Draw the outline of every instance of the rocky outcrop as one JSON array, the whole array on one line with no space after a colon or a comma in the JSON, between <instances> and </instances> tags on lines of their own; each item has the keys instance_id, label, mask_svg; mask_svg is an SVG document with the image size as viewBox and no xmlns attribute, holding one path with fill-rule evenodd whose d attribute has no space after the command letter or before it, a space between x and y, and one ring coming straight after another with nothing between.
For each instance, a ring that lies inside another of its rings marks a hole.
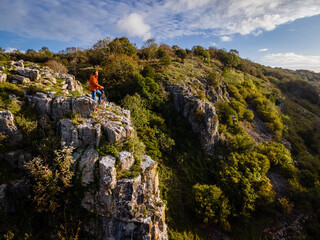
<instances>
[{"instance_id":1,"label":"rocky outcrop","mask_svg":"<svg viewBox=\"0 0 320 240\"><path fill-rule=\"evenodd\" d=\"M90 98L84 96L77 99L73 102L72 109L73 112L78 113L83 117L88 117L93 114L94 111L97 104L95 101Z\"/></svg>"},{"instance_id":2,"label":"rocky outcrop","mask_svg":"<svg viewBox=\"0 0 320 240\"><path fill-rule=\"evenodd\" d=\"M11 61L10 64L11 67L17 67L24 68L24 61L22 60L18 60L20 61Z\"/></svg>"},{"instance_id":3,"label":"rocky outcrop","mask_svg":"<svg viewBox=\"0 0 320 240\"><path fill-rule=\"evenodd\" d=\"M63 84L63 89L67 89L73 91L77 91L81 93L83 92L83 89L81 83L77 80L75 80L75 77L73 75L69 74L54 73L53 75L58 78L65 79L65 80Z\"/></svg>"},{"instance_id":4,"label":"rocky outcrop","mask_svg":"<svg viewBox=\"0 0 320 240\"><path fill-rule=\"evenodd\" d=\"M90 147L83 154L79 163L79 169L81 173L82 178L81 178L83 186L87 186L89 184L94 182L94 173L95 163L98 161L99 157L97 150L92 147Z\"/></svg>"},{"instance_id":5,"label":"rocky outcrop","mask_svg":"<svg viewBox=\"0 0 320 240\"><path fill-rule=\"evenodd\" d=\"M61 138L61 142L65 142L68 146L72 143L75 148L75 152L73 157L78 163L78 172L81 176L81 184L87 190L82 201L82 206L97 217L86 219L85 228L92 236L93 239L167 239L167 231L165 221L165 206L160 198L158 184L157 163L147 156L144 156L141 165L141 172L136 178L119 178L117 174L117 167L119 171L130 171L135 162L134 156L132 152L124 151L120 151L118 157L109 156L100 156L96 148L99 144L102 134L111 143L122 141L133 136L134 132L130 120L130 111L125 110L111 103L107 103L94 110L93 118L83 118L78 122L74 119L65 118L58 121L57 128ZM62 102L67 100L56 100L58 106L62 106ZM68 104L73 105L69 101Z\"/></svg>"},{"instance_id":6,"label":"rocky outcrop","mask_svg":"<svg viewBox=\"0 0 320 240\"><path fill-rule=\"evenodd\" d=\"M91 212L98 214L100 223L103 226L101 230L87 224L87 228L95 234L99 234L102 239L167 239L167 231L165 221L165 206L159 196L157 167L157 163L147 156L144 156L141 166L142 170L141 174L132 179L125 178L117 180L115 163L116 159L111 156L106 156L99 159L99 172L100 177L99 186L97 190L87 192L82 202L82 206Z\"/></svg>"},{"instance_id":7,"label":"rocky outcrop","mask_svg":"<svg viewBox=\"0 0 320 240\"><path fill-rule=\"evenodd\" d=\"M66 98L65 96L58 96L52 100L52 106L51 117L56 120L57 119L61 118L63 116L70 115L72 111L72 107L73 105L74 99L70 98Z\"/></svg>"},{"instance_id":8,"label":"rocky outcrop","mask_svg":"<svg viewBox=\"0 0 320 240\"><path fill-rule=\"evenodd\" d=\"M72 120L68 118L62 119L58 121L57 128L58 132L61 137L61 142L66 144L68 146L72 145L75 149L84 147L89 146L93 146L98 147L102 135L101 128L101 124L97 122L93 119L83 119L84 123L77 125L76 126L72 124Z\"/></svg>"},{"instance_id":9,"label":"rocky outcrop","mask_svg":"<svg viewBox=\"0 0 320 240\"><path fill-rule=\"evenodd\" d=\"M0 82L5 82L7 79L7 74L4 73L0 71Z\"/></svg>"},{"instance_id":10,"label":"rocky outcrop","mask_svg":"<svg viewBox=\"0 0 320 240\"><path fill-rule=\"evenodd\" d=\"M17 82L21 84L25 84L30 82L30 79L23 76L17 75L11 75L11 79L16 80Z\"/></svg>"},{"instance_id":11,"label":"rocky outcrop","mask_svg":"<svg viewBox=\"0 0 320 240\"><path fill-rule=\"evenodd\" d=\"M55 120L59 119L64 115L71 114L72 112L78 113L83 117L88 117L94 113L95 108L97 104L95 101L88 97L81 97L77 99L69 98L63 96L59 96L55 98L50 94L42 93L37 92L34 96L27 95L27 98L29 103L37 109L41 116L47 115L49 117Z\"/></svg>"},{"instance_id":12,"label":"rocky outcrop","mask_svg":"<svg viewBox=\"0 0 320 240\"><path fill-rule=\"evenodd\" d=\"M132 153L127 151L123 151L119 153L119 161L121 165L121 168L124 170L129 170L132 166L134 163L134 158Z\"/></svg>"},{"instance_id":13,"label":"rocky outcrop","mask_svg":"<svg viewBox=\"0 0 320 240\"><path fill-rule=\"evenodd\" d=\"M206 153L211 154L213 153L214 147L217 142L219 138L218 127L219 122L218 117L216 113L215 108L212 103L201 100L194 96L192 92L187 86L183 86L171 84L168 84L166 88L170 94L173 100L175 109L186 117L191 125L194 132L196 132L199 136L202 146Z\"/></svg>"},{"instance_id":14,"label":"rocky outcrop","mask_svg":"<svg viewBox=\"0 0 320 240\"><path fill-rule=\"evenodd\" d=\"M15 144L21 141L22 140L22 136L20 132L17 128L14 121L14 117L13 116L9 110L5 110L7 111L0 111L0 133L6 136L7 136L7 140L12 144Z\"/></svg>"},{"instance_id":15,"label":"rocky outcrop","mask_svg":"<svg viewBox=\"0 0 320 240\"><path fill-rule=\"evenodd\" d=\"M107 137L108 141L112 143L125 140L127 138L132 138L134 135L134 130L130 122L130 111L122 109L119 107L111 103L107 103L104 108L100 108L96 110L95 119L101 123L103 131Z\"/></svg>"},{"instance_id":16,"label":"rocky outcrop","mask_svg":"<svg viewBox=\"0 0 320 240\"><path fill-rule=\"evenodd\" d=\"M39 80L40 76L40 74L39 70L30 68L18 68L17 70L19 74L28 78L34 81Z\"/></svg>"},{"instance_id":17,"label":"rocky outcrop","mask_svg":"<svg viewBox=\"0 0 320 240\"><path fill-rule=\"evenodd\" d=\"M32 155L29 153L25 152L21 150L17 150L13 151L5 153L4 157L7 163L8 162L10 164L13 169L19 169L24 170L25 168L25 163L26 163L32 160Z\"/></svg>"},{"instance_id":18,"label":"rocky outcrop","mask_svg":"<svg viewBox=\"0 0 320 240\"><path fill-rule=\"evenodd\" d=\"M66 78L65 82L67 85L67 89L73 91L77 91L81 93L82 93L83 89L81 83L79 81L75 80L74 76L71 75Z\"/></svg>"},{"instance_id":19,"label":"rocky outcrop","mask_svg":"<svg viewBox=\"0 0 320 240\"><path fill-rule=\"evenodd\" d=\"M32 96L27 96L28 102L37 109L40 115L42 116L46 115L51 116L52 110L52 100L51 96L45 93L37 92L36 95Z\"/></svg>"},{"instance_id":20,"label":"rocky outcrop","mask_svg":"<svg viewBox=\"0 0 320 240\"><path fill-rule=\"evenodd\" d=\"M8 213L12 213L17 212L22 209L20 205L19 207L19 203L24 202L28 199L28 196L30 193L29 185L27 180L25 178L14 183L4 184L3 183L0 187L0 207L3 212Z\"/></svg>"}]
</instances>

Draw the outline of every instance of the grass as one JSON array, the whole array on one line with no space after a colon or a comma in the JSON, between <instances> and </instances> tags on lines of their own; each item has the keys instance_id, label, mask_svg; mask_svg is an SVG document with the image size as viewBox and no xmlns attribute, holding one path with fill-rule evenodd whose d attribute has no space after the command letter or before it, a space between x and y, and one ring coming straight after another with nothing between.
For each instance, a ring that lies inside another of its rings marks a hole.
<instances>
[{"instance_id":1,"label":"grass","mask_svg":"<svg viewBox=\"0 0 320 240\"><path fill-rule=\"evenodd\" d=\"M77 113L72 113L71 116L71 121L73 125L77 126L81 124L85 123L85 119L83 118L82 118L81 114Z\"/></svg>"},{"instance_id":2,"label":"grass","mask_svg":"<svg viewBox=\"0 0 320 240\"><path fill-rule=\"evenodd\" d=\"M184 83L188 82L192 79L197 79L200 77L205 77L206 75L206 70L209 70L210 68L202 63L203 62L196 58L194 59L185 59L184 63L176 62L174 62L165 69L163 73L164 76L169 82L174 83L180 83L184 82Z\"/></svg>"}]
</instances>

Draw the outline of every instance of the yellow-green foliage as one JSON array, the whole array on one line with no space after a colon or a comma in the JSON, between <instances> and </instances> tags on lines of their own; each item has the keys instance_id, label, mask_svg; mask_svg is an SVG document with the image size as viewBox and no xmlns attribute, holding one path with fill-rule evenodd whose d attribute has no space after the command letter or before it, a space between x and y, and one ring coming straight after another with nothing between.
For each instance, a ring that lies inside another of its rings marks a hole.
<instances>
[{"instance_id":1,"label":"yellow-green foliage","mask_svg":"<svg viewBox=\"0 0 320 240\"><path fill-rule=\"evenodd\" d=\"M239 71L229 69L225 69L223 73L223 77L224 79L227 83L236 84L242 84L244 81L244 73Z\"/></svg>"},{"instance_id":2,"label":"yellow-green foliage","mask_svg":"<svg viewBox=\"0 0 320 240\"><path fill-rule=\"evenodd\" d=\"M166 79L171 82L176 83L182 83L182 82L186 83L193 79L197 79L200 77L206 77L208 71L209 73L212 69L202 63L199 59L195 58L196 59L186 59L185 58L184 63L175 62L173 63L165 69L163 70L163 74Z\"/></svg>"},{"instance_id":3,"label":"yellow-green foliage","mask_svg":"<svg viewBox=\"0 0 320 240\"><path fill-rule=\"evenodd\" d=\"M261 143L259 146L259 151L268 157L270 161L270 163L274 165L275 166L277 165L285 167L289 165L293 165L293 160L292 160L290 151L286 148L285 148L283 144L275 142L272 142L268 143Z\"/></svg>"},{"instance_id":4,"label":"yellow-green foliage","mask_svg":"<svg viewBox=\"0 0 320 240\"><path fill-rule=\"evenodd\" d=\"M227 219L231 212L231 207L230 209L229 201L224 195L221 189L215 185L205 185L195 184L193 188L194 199L196 203L195 208L197 214L200 219L206 223L211 222L220 223L222 227L226 230L230 230L230 225Z\"/></svg>"},{"instance_id":5,"label":"yellow-green foliage","mask_svg":"<svg viewBox=\"0 0 320 240\"><path fill-rule=\"evenodd\" d=\"M81 124L85 123L85 119L83 118L82 118L81 114L77 113L72 113L71 116L71 120L72 124L76 126Z\"/></svg>"},{"instance_id":6,"label":"yellow-green foliage","mask_svg":"<svg viewBox=\"0 0 320 240\"><path fill-rule=\"evenodd\" d=\"M27 135L29 134L36 129L38 125L37 121L33 121L24 117L22 114L21 116L17 116L16 115L15 120L19 128L20 129Z\"/></svg>"},{"instance_id":7,"label":"yellow-green foliage","mask_svg":"<svg viewBox=\"0 0 320 240\"><path fill-rule=\"evenodd\" d=\"M122 103L123 107L130 110L133 121L135 127L139 128L144 126L148 123L150 116L150 112L146 107L146 100L140 97L141 96L137 93L133 96L131 96L127 95L122 101Z\"/></svg>"},{"instance_id":8,"label":"yellow-green foliage","mask_svg":"<svg viewBox=\"0 0 320 240\"><path fill-rule=\"evenodd\" d=\"M283 198L279 198L278 201L279 204L281 208L281 211L286 214L290 214L294 206L295 205L286 198L284 196Z\"/></svg>"},{"instance_id":9,"label":"yellow-green foliage","mask_svg":"<svg viewBox=\"0 0 320 240\"><path fill-rule=\"evenodd\" d=\"M236 111L239 119L245 119L249 121L253 119L254 115L250 110L246 110L246 103L250 104L250 106L254 108L259 116L265 123L270 131L274 132L277 138L281 138L283 129L284 127L281 119L281 115L280 111L273 102L260 92L259 88L256 87L247 75L246 74L246 79L237 81L229 81L228 88L231 97L235 99L230 104L232 108ZM236 76L235 79L239 79ZM226 105L228 103L222 103ZM276 97L277 99L280 97Z\"/></svg>"},{"instance_id":10,"label":"yellow-green foliage","mask_svg":"<svg viewBox=\"0 0 320 240\"><path fill-rule=\"evenodd\" d=\"M231 153L226 160L221 161L221 170L219 173L220 185L229 199L234 205L236 211L244 215L250 215L250 213L254 211L257 203L264 205L274 200L274 192L270 183L266 178L266 174L269 169L270 165L268 158L261 154L254 152L250 152L246 153ZM263 199L262 201L258 201L259 199ZM265 201L266 198L269 201Z\"/></svg>"},{"instance_id":11,"label":"yellow-green foliage","mask_svg":"<svg viewBox=\"0 0 320 240\"><path fill-rule=\"evenodd\" d=\"M73 149L71 146L70 148L64 147L63 149L55 152L56 156L51 163L45 161L39 157L34 158L33 160L26 164L27 169L30 170L32 176L35 182L33 186L34 198L33 198L37 205L37 212L45 212L49 211L53 212L63 204L62 200L63 198L62 196L67 188L71 187L71 181L74 174L71 168L73 162L72 153Z\"/></svg>"}]
</instances>

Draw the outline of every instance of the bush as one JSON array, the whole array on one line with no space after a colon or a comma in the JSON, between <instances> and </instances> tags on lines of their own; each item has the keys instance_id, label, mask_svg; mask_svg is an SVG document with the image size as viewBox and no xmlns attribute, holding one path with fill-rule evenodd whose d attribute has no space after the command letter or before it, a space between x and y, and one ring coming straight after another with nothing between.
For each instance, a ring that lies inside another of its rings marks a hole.
<instances>
[{"instance_id":1,"label":"bush","mask_svg":"<svg viewBox=\"0 0 320 240\"><path fill-rule=\"evenodd\" d=\"M195 203L195 208L197 215L203 222L207 223L209 222L220 223L225 230L230 230L230 225L227 219L230 214L230 208L228 199L224 195L221 189L215 185L203 185L197 184L193 186L193 191Z\"/></svg>"},{"instance_id":2,"label":"bush","mask_svg":"<svg viewBox=\"0 0 320 240\"><path fill-rule=\"evenodd\" d=\"M175 51L175 55L181 59L183 62L184 60L187 56L187 52L183 49L176 49Z\"/></svg>"},{"instance_id":3,"label":"bush","mask_svg":"<svg viewBox=\"0 0 320 240\"><path fill-rule=\"evenodd\" d=\"M129 109L131 111L131 115L133 120L134 126L138 128L141 128L148 124L149 120L150 112L146 107L146 102L137 92L134 96L130 96L128 95L122 100L121 104L125 109Z\"/></svg>"},{"instance_id":4,"label":"bush","mask_svg":"<svg viewBox=\"0 0 320 240\"><path fill-rule=\"evenodd\" d=\"M167 54L166 54L160 58L161 63L165 66L169 66L171 63L171 59L169 55Z\"/></svg>"},{"instance_id":5,"label":"bush","mask_svg":"<svg viewBox=\"0 0 320 240\"><path fill-rule=\"evenodd\" d=\"M284 198L279 198L278 201L279 204L282 212L285 214L290 214L294 206L294 204L290 202L287 198L283 197Z\"/></svg>"},{"instance_id":6,"label":"bush","mask_svg":"<svg viewBox=\"0 0 320 240\"><path fill-rule=\"evenodd\" d=\"M210 86L215 87L215 88L219 86L219 83L216 71L212 70L214 71L210 71L207 76L207 82Z\"/></svg>"},{"instance_id":7,"label":"bush","mask_svg":"<svg viewBox=\"0 0 320 240\"><path fill-rule=\"evenodd\" d=\"M56 156L52 163L45 162L44 160L39 157L34 158L33 160L26 164L27 169L30 171L35 183L33 186L34 198L33 198L37 205L37 212L46 212L48 211L55 212L56 209L64 205L63 200L63 194L67 188L71 187L71 183L74 173L71 169L71 165L72 165L74 161L72 155L73 149L71 146L70 148L64 147L63 149L55 152Z\"/></svg>"},{"instance_id":8,"label":"bush","mask_svg":"<svg viewBox=\"0 0 320 240\"><path fill-rule=\"evenodd\" d=\"M45 65L47 65L49 67L55 72L59 73L64 74L68 73L67 68L61 63L55 60L52 59L45 63Z\"/></svg>"},{"instance_id":9,"label":"bush","mask_svg":"<svg viewBox=\"0 0 320 240\"><path fill-rule=\"evenodd\" d=\"M270 161L271 164L275 166L279 165L281 167L286 167L289 165L293 165L293 160L292 160L290 151L286 148L285 148L283 144L275 142L270 142L272 143L263 143L258 146L259 151L263 154L267 156Z\"/></svg>"}]
</instances>

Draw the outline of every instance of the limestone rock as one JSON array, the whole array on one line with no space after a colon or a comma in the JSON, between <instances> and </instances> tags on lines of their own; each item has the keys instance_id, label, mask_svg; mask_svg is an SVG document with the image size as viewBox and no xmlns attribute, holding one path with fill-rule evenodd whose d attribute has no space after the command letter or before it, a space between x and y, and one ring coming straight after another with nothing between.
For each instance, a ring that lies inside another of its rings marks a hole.
<instances>
[{"instance_id":1,"label":"limestone rock","mask_svg":"<svg viewBox=\"0 0 320 240\"><path fill-rule=\"evenodd\" d=\"M14 121L14 118L10 111L6 110L7 111L0 111L0 133L4 134L4 135L8 136L8 141L13 144L15 144L21 141L22 140L22 136L20 132L17 128Z\"/></svg>"},{"instance_id":2,"label":"limestone rock","mask_svg":"<svg viewBox=\"0 0 320 240\"><path fill-rule=\"evenodd\" d=\"M86 186L94 181L94 169L96 161L98 161L99 157L98 151L93 148L94 147L89 147L84 153L79 163L79 169L82 173L82 183L85 187Z\"/></svg>"},{"instance_id":3,"label":"limestone rock","mask_svg":"<svg viewBox=\"0 0 320 240\"><path fill-rule=\"evenodd\" d=\"M7 74L4 73L0 71L0 82L5 82L7 79Z\"/></svg>"},{"instance_id":4,"label":"limestone rock","mask_svg":"<svg viewBox=\"0 0 320 240\"><path fill-rule=\"evenodd\" d=\"M101 218L102 227L101 225L102 237L103 240L116 239L137 239L146 240L157 239L155 238L150 238L150 237L147 230L149 230L149 226L147 224L136 222L127 222L117 219L112 218L105 216ZM166 238L162 238L160 239L164 239ZM156 238L159 239L161 238Z\"/></svg>"},{"instance_id":5,"label":"limestone rock","mask_svg":"<svg viewBox=\"0 0 320 240\"><path fill-rule=\"evenodd\" d=\"M17 75L13 75L10 77L14 80L16 80L21 84L25 84L30 82L30 79L23 76Z\"/></svg>"},{"instance_id":6,"label":"limestone rock","mask_svg":"<svg viewBox=\"0 0 320 240\"><path fill-rule=\"evenodd\" d=\"M13 183L0 185L0 206L5 213L13 213L23 209L20 209L19 204L21 201L25 201L27 199L30 192L28 181L24 179L23 179Z\"/></svg>"},{"instance_id":7,"label":"limestone rock","mask_svg":"<svg viewBox=\"0 0 320 240\"><path fill-rule=\"evenodd\" d=\"M79 137L79 141L81 142L82 146L91 145L98 147L100 142L101 136L102 138L101 125L98 123L97 123L91 119L86 119L84 123L77 126L78 133Z\"/></svg>"},{"instance_id":8,"label":"limestone rock","mask_svg":"<svg viewBox=\"0 0 320 240\"><path fill-rule=\"evenodd\" d=\"M72 144L74 148L77 148L82 145L81 144L79 141L79 137L78 132L75 126L72 124L71 119L65 118L67 119L61 119L57 124L57 128L58 132L60 135L61 139L61 143L65 143L67 145L65 146L70 146Z\"/></svg>"},{"instance_id":9,"label":"limestone rock","mask_svg":"<svg viewBox=\"0 0 320 240\"><path fill-rule=\"evenodd\" d=\"M129 170L132 166L134 164L134 160L135 161L132 153L127 151L123 151L119 153L119 159L121 166L123 170Z\"/></svg>"},{"instance_id":10,"label":"limestone rock","mask_svg":"<svg viewBox=\"0 0 320 240\"><path fill-rule=\"evenodd\" d=\"M117 181L116 177L115 158L109 155L100 158L99 165L100 180L99 183L99 202L104 208L109 209L112 204L113 197L112 194L112 189L116 188Z\"/></svg>"},{"instance_id":11,"label":"limestone rock","mask_svg":"<svg viewBox=\"0 0 320 240\"><path fill-rule=\"evenodd\" d=\"M50 116L51 114L52 97L51 99L48 95L48 94L37 92L35 96L27 96L29 103L37 109L41 116L47 115Z\"/></svg>"},{"instance_id":12,"label":"limestone rock","mask_svg":"<svg viewBox=\"0 0 320 240\"><path fill-rule=\"evenodd\" d=\"M67 119L62 119L58 121L57 128L59 133L61 137L61 143L65 143L67 145L65 146L70 146L72 142L72 144L75 149L88 146L93 146L97 147L99 144L101 137L102 137L101 126L98 122L97 124L93 119L84 119L84 123L80 124L76 126L73 125L71 119L65 118Z\"/></svg>"},{"instance_id":13,"label":"limestone rock","mask_svg":"<svg viewBox=\"0 0 320 240\"><path fill-rule=\"evenodd\" d=\"M11 67L17 67L24 68L24 61L22 60L18 60L20 61L11 61L10 63Z\"/></svg>"},{"instance_id":14,"label":"limestone rock","mask_svg":"<svg viewBox=\"0 0 320 240\"><path fill-rule=\"evenodd\" d=\"M156 161L152 160L149 156L145 155L146 156L143 156L141 163L142 172L142 176L143 180L146 184L147 192L151 195L159 196L158 185L159 187L159 182L157 170L157 165L158 165Z\"/></svg>"},{"instance_id":15,"label":"limestone rock","mask_svg":"<svg viewBox=\"0 0 320 240\"><path fill-rule=\"evenodd\" d=\"M174 102L174 106L177 111L182 113L184 117L186 117L191 125L194 132L198 133L203 148L207 154L212 154L215 145L218 141L219 137L218 128L219 121L216 113L215 108L212 103L206 102L195 97L192 92L187 86L183 86L171 84L167 84L167 90L172 96Z\"/></svg>"},{"instance_id":16,"label":"limestone rock","mask_svg":"<svg viewBox=\"0 0 320 240\"><path fill-rule=\"evenodd\" d=\"M20 75L30 78L32 80L37 80L41 77L40 76L39 70L30 68L20 68L17 70Z\"/></svg>"},{"instance_id":17,"label":"limestone rock","mask_svg":"<svg viewBox=\"0 0 320 240\"><path fill-rule=\"evenodd\" d=\"M77 99L73 102L73 112L78 113L80 113L82 117L88 117L93 114L96 106L96 102L92 99L84 96Z\"/></svg>"},{"instance_id":18,"label":"limestone rock","mask_svg":"<svg viewBox=\"0 0 320 240\"><path fill-rule=\"evenodd\" d=\"M74 99L67 98L63 96L59 96L55 98L52 103L52 108L51 117L56 120L60 118L65 115L71 114L72 110L72 107Z\"/></svg>"},{"instance_id":19,"label":"limestone rock","mask_svg":"<svg viewBox=\"0 0 320 240\"><path fill-rule=\"evenodd\" d=\"M23 170L25 169L25 164L30 161L32 160L32 155L29 153L25 152L21 150L15 150L17 151L12 151L5 154L5 160L10 164L12 168L17 168Z\"/></svg>"},{"instance_id":20,"label":"limestone rock","mask_svg":"<svg viewBox=\"0 0 320 240\"><path fill-rule=\"evenodd\" d=\"M101 239L112 239L116 238L122 239L128 236L135 236L139 239L167 239L167 230L165 222L165 206L159 197L158 180L158 175L156 169L157 163L147 156L144 156L141 166L142 174L132 179L125 178L121 179L116 179L115 158L111 156L100 157L99 165L100 179L98 192L87 192L82 202L82 206L94 213L98 214L99 220L103 226L100 230L86 224L87 230L101 236ZM128 152L123 152L123 156L129 157Z\"/></svg>"},{"instance_id":21,"label":"limestone rock","mask_svg":"<svg viewBox=\"0 0 320 240\"><path fill-rule=\"evenodd\" d=\"M100 158L99 164L100 180L100 189L104 189L102 188L109 189L114 189L116 185L116 174L115 161L116 161L114 157L110 155L106 156L104 156Z\"/></svg>"},{"instance_id":22,"label":"limestone rock","mask_svg":"<svg viewBox=\"0 0 320 240\"><path fill-rule=\"evenodd\" d=\"M82 93L83 89L82 90L82 86L80 82L74 79L74 76L68 76L66 79L65 83L67 84L67 89L73 91L77 91L81 93Z\"/></svg>"}]
</instances>

